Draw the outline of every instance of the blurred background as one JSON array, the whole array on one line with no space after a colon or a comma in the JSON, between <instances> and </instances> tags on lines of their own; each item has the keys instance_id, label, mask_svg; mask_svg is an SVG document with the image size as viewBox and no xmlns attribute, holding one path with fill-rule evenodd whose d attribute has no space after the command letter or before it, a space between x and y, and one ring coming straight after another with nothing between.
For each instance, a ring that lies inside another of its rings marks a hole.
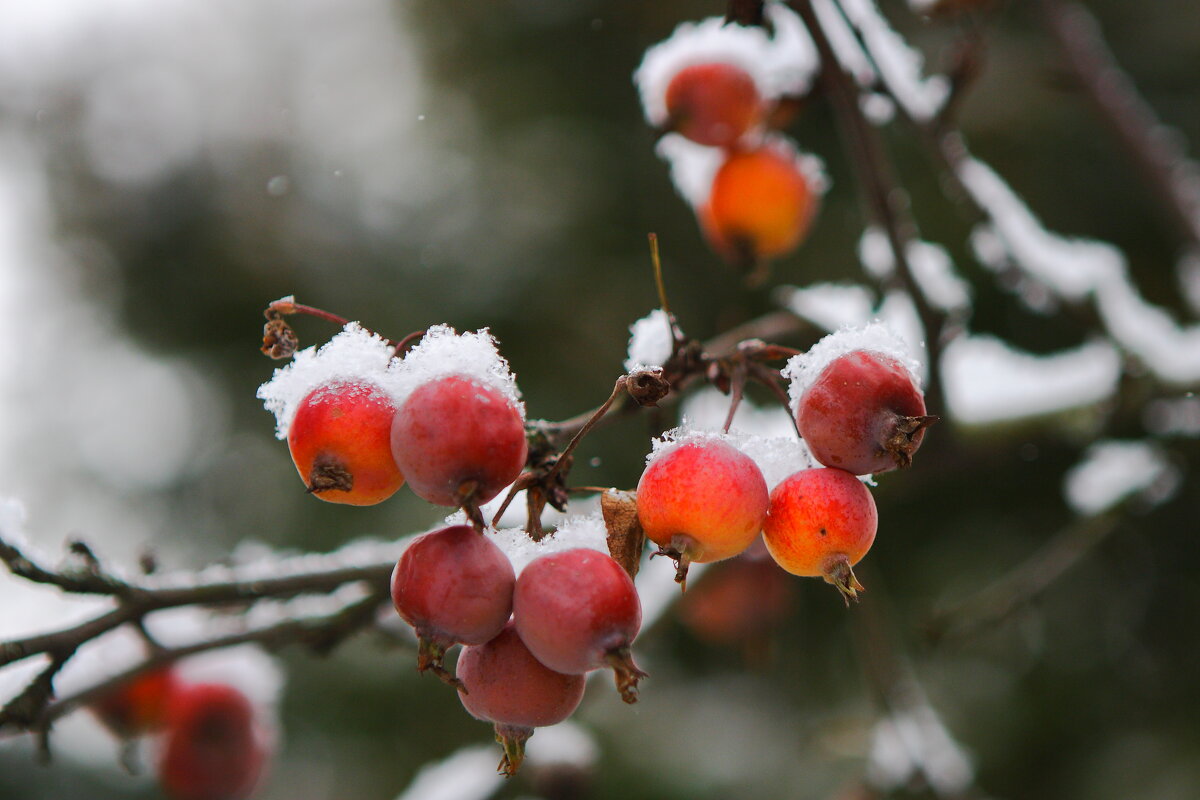
<instances>
[{"instance_id":1,"label":"blurred background","mask_svg":"<svg viewBox=\"0 0 1200 800\"><path fill-rule=\"evenodd\" d=\"M31 537L50 553L79 536L105 558L131 564L148 548L171 569L216 562L241 541L324 551L361 536L392 538L436 524L445 514L406 492L375 508L336 507L307 497L255 391L275 366L258 352L263 307L284 294L338 313L395 339L435 323L493 330L518 377L531 418L562 419L601 402L622 370L629 325L657 305L645 235L658 232L671 304L686 332L703 339L777 307L777 286L865 279L855 253L864 220L827 102L807 102L789 133L824 159L833 184L808 242L753 290L708 249L657 156L630 77L645 51L682 21L725 12L723 3L409 0L0 0L0 473L4 494L24 503ZM500 797L744 798L926 797L938 794L887 754L879 713L880 672L899 672L953 738L977 797L1200 798L1198 511L1196 440L1168 443L1182 482L1172 502L1124 509L1114 529L1030 604L960 637L930 637L936 614L1017 567L1075 518L1062 492L1064 474L1101 432L1140 435L1140 418L1105 405L996 428L934 428L912 470L879 478L880 537L860 576L871 591L849 614L831 589L815 582L753 575L704 608L704 595L644 633L638 648L651 676L638 706L626 709L607 686L594 685L576 718L601 746L588 774L529 773L506 784ZM1013 2L973 21L984 37L984 71L960 111L967 139L1055 231L1109 240L1124 250L1143 295L1187 320L1190 309L1173 267L1180 246L1155 199L1063 71L1031 2ZM416 677L409 652L361 639L322 659L287 650L280 749L262 800L391 800L424 764L491 737L438 682ZM896 125L887 136L925 237L946 245L975 294L973 326L1036 353L1082 344L1092 329L1086 317L1029 312L974 262L966 242L973 218L942 194L938 171L916 137ZM1200 141L1200 5L1182 0L1145 4L1089 2L1114 52L1154 111L1193 145ZM152 778L122 773L101 731L76 731L51 768L34 768L27 745L0 742L0 798L158 798ZM675 421L640 416L599 431L583 444L574 482L633 488L652 434ZM43 630L70 612L55 599L0 576L4 637ZM884 1L883 12L941 68L965 23L923 21L898 0ZM320 344L336 331L323 321L297 320L302 344ZM757 599L730 624L718 618L748 593ZM787 343L806 347L820 335L813 327Z\"/></svg>"}]
</instances>

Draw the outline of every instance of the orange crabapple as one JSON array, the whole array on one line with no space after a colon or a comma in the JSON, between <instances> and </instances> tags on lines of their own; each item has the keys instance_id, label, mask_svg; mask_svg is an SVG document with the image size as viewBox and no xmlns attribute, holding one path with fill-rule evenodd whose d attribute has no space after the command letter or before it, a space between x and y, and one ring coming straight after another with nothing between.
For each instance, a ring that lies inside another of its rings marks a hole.
<instances>
[{"instance_id":1,"label":"orange crabapple","mask_svg":"<svg viewBox=\"0 0 1200 800\"><path fill-rule=\"evenodd\" d=\"M500 770L507 777L514 775L524 759L525 744L536 728L561 723L575 711L584 695L585 681L584 675L568 675L554 671L537 660L521 639L512 621L501 632L486 644L465 647L457 663L457 673L465 688L458 694L463 705L474 718L493 723L497 740L505 748Z\"/></svg>"},{"instance_id":2,"label":"orange crabapple","mask_svg":"<svg viewBox=\"0 0 1200 800\"><path fill-rule=\"evenodd\" d=\"M768 143L756 148L730 152L715 174L708 200L698 210L701 227L715 250L732 263L742 266L753 266L762 260L782 256L797 247L807 233L818 205L818 196L810 177L804 173L794 153L778 143Z\"/></svg>"},{"instance_id":3,"label":"orange crabapple","mask_svg":"<svg viewBox=\"0 0 1200 800\"><path fill-rule=\"evenodd\" d=\"M773 559L786 571L799 576L821 577L840 591L847 603L865 589L856 579L852 569L868 552L876 535L878 520L876 505L867 487L851 473L835 468L820 467L798 471L783 481L771 492L770 510L763 527L764 540Z\"/></svg>"},{"instance_id":4,"label":"orange crabapple","mask_svg":"<svg viewBox=\"0 0 1200 800\"><path fill-rule=\"evenodd\" d=\"M729 444L718 439L682 441L670 447L651 461L644 471L637 488L638 517L647 537L661 547L659 552L676 560L678 582L685 586L688 564L723 560L739 554L751 544L760 531L768 509L768 491L761 471L753 460Z\"/></svg>"},{"instance_id":5,"label":"orange crabapple","mask_svg":"<svg viewBox=\"0 0 1200 800\"><path fill-rule=\"evenodd\" d=\"M750 74L740 67L728 63L714 62L689 65L679 70L671 79L665 91L667 118L666 129L679 133L698 144L716 147L731 147L762 120L764 113L764 104L754 80Z\"/></svg>"},{"instance_id":6,"label":"orange crabapple","mask_svg":"<svg viewBox=\"0 0 1200 800\"><path fill-rule=\"evenodd\" d=\"M287 438L290 452L299 473L310 493L325 501L354 505L373 505L387 499L403 485L405 480L392 455L389 437L396 408L390 396L368 380L335 379L322 384L308 393L301 402L289 427Z\"/></svg>"}]
</instances>

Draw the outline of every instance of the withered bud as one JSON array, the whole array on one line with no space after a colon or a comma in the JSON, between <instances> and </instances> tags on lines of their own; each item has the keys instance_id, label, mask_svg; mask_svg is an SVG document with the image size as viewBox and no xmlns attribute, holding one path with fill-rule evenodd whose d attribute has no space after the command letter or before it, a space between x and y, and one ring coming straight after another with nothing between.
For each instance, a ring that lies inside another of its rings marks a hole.
<instances>
[{"instance_id":1,"label":"withered bud","mask_svg":"<svg viewBox=\"0 0 1200 800\"><path fill-rule=\"evenodd\" d=\"M663 376L662 368L637 369L627 375L626 388L631 397L641 406L656 406L658 402L668 395L671 389L670 383Z\"/></svg>"},{"instance_id":2,"label":"withered bud","mask_svg":"<svg viewBox=\"0 0 1200 800\"><path fill-rule=\"evenodd\" d=\"M263 344L261 349L263 353L273 359L282 359L291 357L299 346L299 342L297 336L284 320L276 318L268 321L264 326Z\"/></svg>"}]
</instances>

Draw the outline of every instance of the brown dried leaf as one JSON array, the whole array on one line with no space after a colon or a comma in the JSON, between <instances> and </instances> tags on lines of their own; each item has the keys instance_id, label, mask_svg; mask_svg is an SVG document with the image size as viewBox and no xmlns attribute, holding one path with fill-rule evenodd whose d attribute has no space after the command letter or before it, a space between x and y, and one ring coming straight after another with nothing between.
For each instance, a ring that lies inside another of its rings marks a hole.
<instances>
[{"instance_id":1,"label":"brown dried leaf","mask_svg":"<svg viewBox=\"0 0 1200 800\"><path fill-rule=\"evenodd\" d=\"M610 554L632 578L636 577L639 567L645 540L645 536L638 517L635 493L611 489L604 492L601 497L601 508L607 531L607 542Z\"/></svg>"}]
</instances>

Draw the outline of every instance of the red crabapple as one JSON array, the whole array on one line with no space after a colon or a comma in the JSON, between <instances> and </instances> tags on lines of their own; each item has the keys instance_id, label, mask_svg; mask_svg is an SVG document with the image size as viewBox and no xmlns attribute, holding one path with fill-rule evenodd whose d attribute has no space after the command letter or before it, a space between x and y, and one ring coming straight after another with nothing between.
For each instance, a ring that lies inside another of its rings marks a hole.
<instances>
[{"instance_id":1,"label":"red crabapple","mask_svg":"<svg viewBox=\"0 0 1200 800\"><path fill-rule=\"evenodd\" d=\"M786 254L798 245L807 232L817 207L817 196L793 154L783 148L767 145L760 148L729 153L714 177L708 202L699 211L701 226L713 247L729 261L742 266L752 266L761 260Z\"/></svg>"},{"instance_id":2,"label":"red crabapple","mask_svg":"<svg viewBox=\"0 0 1200 800\"><path fill-rule=\"evenodd\" d=\"M638 679L646 676L632 661L631 646L641 626L641 606L633 581L621 566L607 554L585 547L538 557L523 570L517 582L513 600L514 622L521 639L538 660L555 671L570 674L582 674L608 665L614 670L618 690L626 703L636 702Z\"/></svg>"},{"instance_id":3,"label":"red crabapple","mask_svg":"<svg viewBox=\"0 0 1200 800\"><path fill-rule=\"evenodd\" d=\"M680 619L698 639L719 646L741 646L748 659L755 658L761 662L772 633L794 610L794 581L772 561L764 546L762 558L749 557L749 552L715 566L682 598L679 608Z\"/></svg>"},{"instance_id":4,"label":"red crabapple","mask_svg":"<svg viewBox=\"0 0 1200 800\"><path fill-rule=\"evenodd\" d=\"M477 719L494 723L497 740L503 745L504 753L499 769L507 777L514 775L523 761L525 744L536 728L555 724L568 718L580 703L584 692L585 680L584 675L568 675L553 671L536 659L522 641L514 625L510 622L500 634L485 644L466 647L458 659L457 674L467 690L459 695L466 710Z\"/></svg>"},{"instance_id":5,"label":"red crabapple","mask_svg":"<svg viewBox=\"0 0 1200 800\"><path fill-rule=\"evenodd\" d=\"M870 549L876 534L878 518L874 500L865 485L849 472L832 468L813 468L799 471L782 481L771 493L770 511L764 524L764 539L771 556L785 570L796 575L822 578L839 589L847 603L865 588L856 580L852 569Z\"/></svg>"},{"instance_id":6,"label":"red crabapple","mask_svg":"<svg viewBox=\"0 0 1200 800\"><path fill-rule=\"evenodd\" d=\"M764 106L753 78L744 69L731 64L718 62L691 65L680 70L671 80L666 89L665 101L668 118L667 129L677 132L699 144L716 147L730 147L763 118Z\"/></svg>"},{"instance_id":7,"label":"red crabapple","mask_svg":"<svg viewBox=\"0 0 1200 800\"><path fill-rule=\"evenodd\" d=\"M129 738L160 729L165 723L169 706L180 683L170 666L149 671L104 694L90 704L89 708L107 728L120 737Z\"/></svg>"},{"instance_id":8,"label":"red crabapple","mask_svg":"<svg viewBox=\"0 0 1200 800\"><path fill-rule=\"evenodd\" d=\"M753 460L725 442L715 439L704 441L685 441L654 459L641 476L637 491L638 516L647 537L661 547L659 552L676 560L678 582L685 584L688 565L722 560L738 554L751 544L761 529L768 507L768 493L762 473Z\"/></svg>"},{"instance_id":9,"label":"red crabapple","mask_svg":"<svg viewBox=\"0 0 1200 800\"><path fill-rule=\"evenodd\" d=\"M391 430L391 447L396 461L413 491L425 500L440 505L473 508L491 499L517 478L525 464L527 449L523 419L519 410L502 392L464 375L449 375L425 383L412 392L397 411Z\"/></svg>"},{"instance_id":10,"label":"red crabapple","mask_svg":"<svg viewBox=\"0 0 1200 800\"><path fill-rule=\"evenodd\" d=\"M444 651L453 644L481 645L494 638L504 627L512 611L515 575L510 561L493 542L469 526L458 525L423 534L411 543L398 561L391 578L391 595L397 611L416 631L419 639L418 671L431 670L450 685L461 686L443 667Z\"/></svg>"},{"instance_id":11,"label":"red crabapple","mask_svg":"<svg viewBox=\"0 0 1200 800\"><path fill-rule=\"evenodd\" d=\"M321 385L309 393L300 404L288 430L288 444L294 462L310 493L323 500L354 505L373 505L387 499L403 485L404 478L391 454L390 433L396 406L383 390L366 381L336 380Z\"/></svg>"},{"instance_id":12,"label":"red crabapple","mask_svg":"<svg viewBox=\"0 0 1200 800\"><path fill-rule=\"evenodd\" d=\"M243 800L251 794L262 772L267 753L256 724L250 701L238 690L223 684L196 684L180 690L170 708L164 748L159 766L159 778L164 792L173 800Z\"/></svg>"},{"instance_id":13,"label":"red crabapple","mask_svg":"<svg viewBox=\"0 0 1200 800\"><path fill-rule=\"evenodd\" d=\"M859 350L841 356L832 361L803 393L797 407L797 426L816 459L826 466L840 468L857 475L883 472L909 465L925 434L925 429L938 419L927 415L923 395L907 369L893 358L876 352Z\"/></svg>"}]
</instances>

